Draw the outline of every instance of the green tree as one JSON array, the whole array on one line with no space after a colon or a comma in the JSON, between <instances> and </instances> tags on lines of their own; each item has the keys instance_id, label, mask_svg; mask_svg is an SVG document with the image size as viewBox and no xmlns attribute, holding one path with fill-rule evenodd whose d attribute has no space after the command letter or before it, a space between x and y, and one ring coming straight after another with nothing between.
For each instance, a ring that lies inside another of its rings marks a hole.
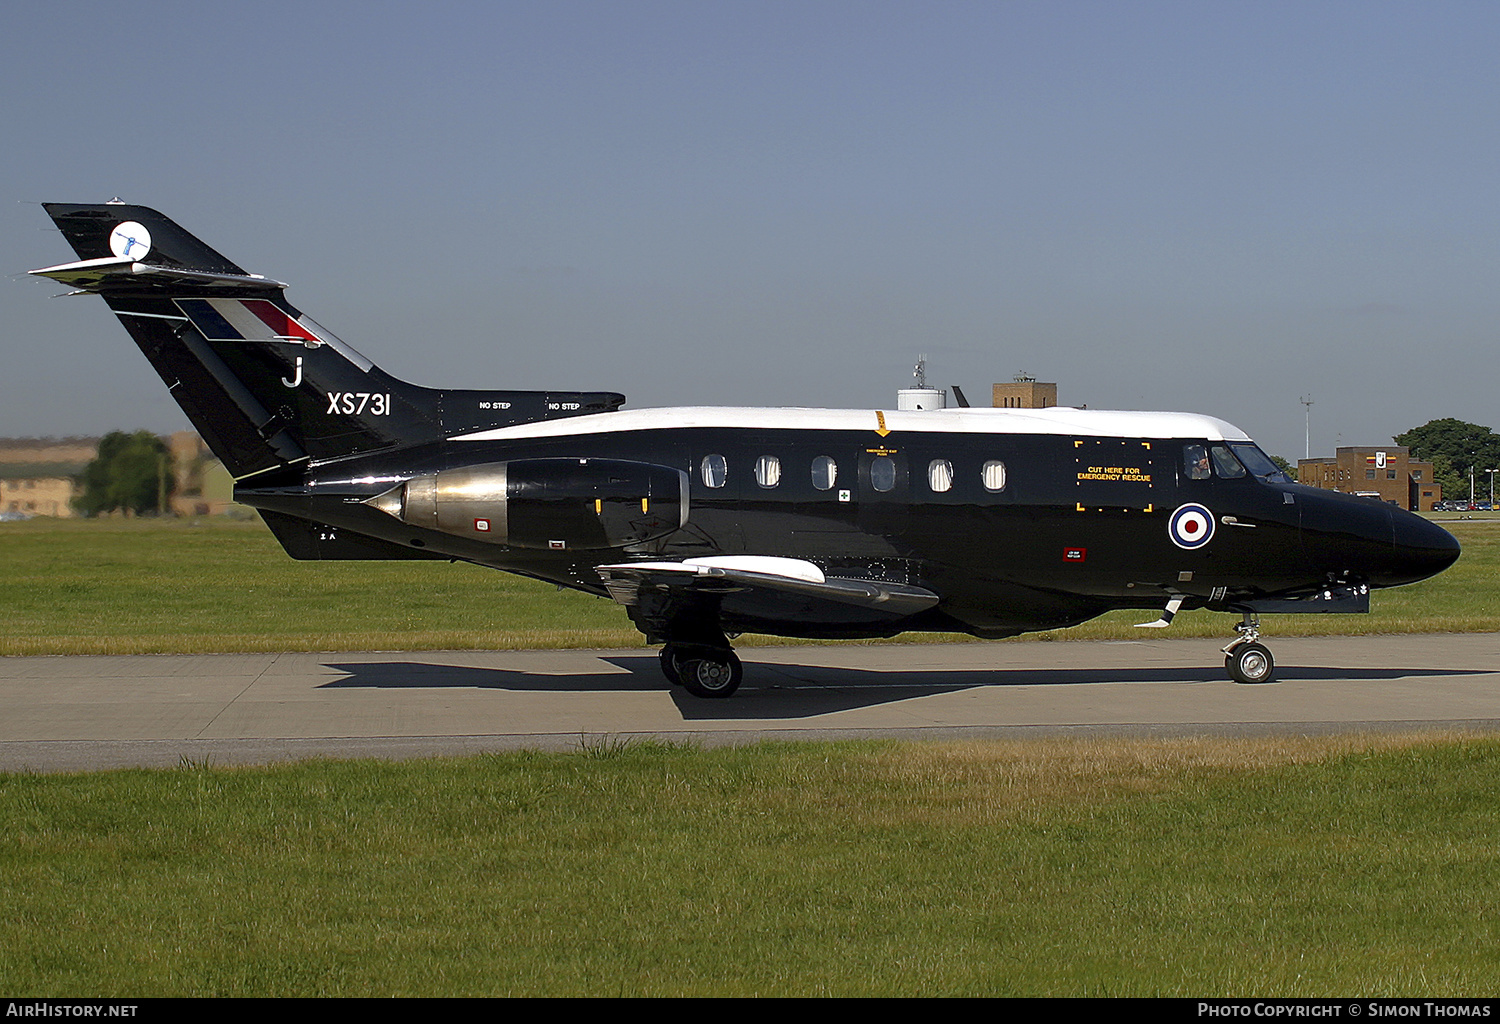
<instances>
[{"instance_id":1,"label":"green tree","mask_svg":"<svg viewBox=\"0 0 1500 1024\"><path fill-rule=\"evenodd\" d=\"M1413 458L1433 462L1434 478L1443 488L1445 499L1467 499L1469 495L1469 474L1472 466L1478 480L1484 480L1484 469L1500 467L1500 437L1488 427L1450 418L1432 421L1394 437L1395 443L1408 447ZM1476 480L1476 491L1480 488Z\"/></svg>"},{"instance_id":2,"label":"green tree","mask_svg":"<svg viewBox=\"0 0 1500 1024\"><path fill-rule=\"evenodd\" d=\"M113 432L102 438L96 458L85 468L83 475L84 494L74 501L77 509L87 516L124 509L137 514L161 510L160 500L171 494L175 483L168 449L163 440L143 429L134 433Z\"/></svg>"}]
</instances>

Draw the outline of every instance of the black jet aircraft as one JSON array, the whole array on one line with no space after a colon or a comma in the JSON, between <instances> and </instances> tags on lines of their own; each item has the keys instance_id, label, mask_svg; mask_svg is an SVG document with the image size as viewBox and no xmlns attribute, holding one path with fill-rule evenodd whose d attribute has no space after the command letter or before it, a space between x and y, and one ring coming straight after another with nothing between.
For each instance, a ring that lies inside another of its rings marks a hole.
<instances>
[{"instance_id":1,"label":"black jet aircraft","mask_svg":"<svg viewBox=\"0 0 1500 1024\"><path fill-rule=\"evenodd\" d=\"M906 411L698 407L620 411L625 396L608 392L431 389L397 380L290 304L280 282L249 273L153 209L115 203L44 206L79 259L31 272L104 297L235 482L235 500L256 508L290 556L300 559L443 559L471 562L615 599L660 653L665 677L700 697L726 697L740 684L741 666L729 640L744 631L815 639L889 637L911 629L993 638L1074 625L1116 608L1156 609L1158 628L1184 607L1222 610L1242 616L1225 653L1227 672L1239 682L1268 682L1275 663L1258 636L1261 612L1367 612L1370 590L1424 580L1454 563L1460 547L1448 532L1392 505L1292 484L1244 432L1207 415L1058 408Z\"/></svg>"}]
</instances>

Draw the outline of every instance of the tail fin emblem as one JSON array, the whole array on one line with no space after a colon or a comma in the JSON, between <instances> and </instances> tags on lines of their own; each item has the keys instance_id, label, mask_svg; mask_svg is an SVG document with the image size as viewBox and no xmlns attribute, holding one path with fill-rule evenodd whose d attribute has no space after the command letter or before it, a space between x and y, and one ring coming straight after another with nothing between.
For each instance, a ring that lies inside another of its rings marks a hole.
<instances>
[{"instance_id":1,"label":"tail fin emblem","mask_svg":"<svg viewBox=\"0 0 1500 1024\"><path fill-rule=\"evenodd\" d=\"M325 341L303 324L267 299L215 299L175 299L175 303L205 337L211 340L275 342L298 344L311 348L320 347Z\"/></svg>"},{"instance_id":2,"label":"tail fin emblem","mask_svg":"<svg viewBox=\"0 0 1500 1024\"><path fill-rule=\"evenodd\" d=\"M142 224L132 221L119 223L110 234L110 247L115 256L141 261L149 254L151 247L151 237L149 231Z\"/></svg>"}]
</instances>

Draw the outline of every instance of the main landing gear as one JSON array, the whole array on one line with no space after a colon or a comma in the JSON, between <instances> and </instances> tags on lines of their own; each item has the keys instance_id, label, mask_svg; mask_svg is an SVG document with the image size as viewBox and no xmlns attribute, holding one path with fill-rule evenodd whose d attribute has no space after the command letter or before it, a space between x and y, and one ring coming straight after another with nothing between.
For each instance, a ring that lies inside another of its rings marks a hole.
<instances>
[{"instance_id":1,"label":"main landing gear","mask_svg":"<svg viewBox=\"0 0 1500 1024\"><path fill-rule=\"evenodd\" d=\"M742 680L742 665L737 655L729 648L703 644L681 643L669 643L660 651L660 664L663 674L671 684L681 686L694 696L705 698L723 698L732 695Z\"/></svg>"},{"instance_id":2,"label":"main landing gear","mask_svg":"<svg viewBox=\"0 0 1500 1024\"><path fill-rule=\"evenodd\" d=\"M1276 665L1269 649L1259 642L1260 633L1258 620L1252 612L1245 612L1243 622L1235 627L1239 635L1224 648L1226 670L1231 678L1238 683L1253 684L1272 682Z\"/></svg>"}]
</instances>

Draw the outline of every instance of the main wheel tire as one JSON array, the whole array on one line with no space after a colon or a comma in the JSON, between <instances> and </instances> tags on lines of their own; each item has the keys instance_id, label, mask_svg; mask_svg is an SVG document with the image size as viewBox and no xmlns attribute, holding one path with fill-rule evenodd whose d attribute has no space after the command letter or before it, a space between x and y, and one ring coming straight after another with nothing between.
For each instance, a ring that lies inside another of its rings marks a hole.
<instances>
[{"instance_id":1,"label":"main wheel tire","mask_svg":"<svg viewBox=\"0 0 1500 1024\"><path fill-rule=\"evenodd\" d=\"M1264 645L1252 642L1239 646L1226 656L1226 669L1233 680L1243 684L1257 684L1270 682L1274 679L1275 664L1270 651Z\"/></svg>"},{"instance_id":2,"label":"main wheel tire","mask_svg":"<svg viewBox=\"0 0 1500 1024\"><path fill-rule=\"evenodd\" d=\"M672 686L682 686L682 681L680 670L680 658L678 652L674 650L672 646L668 645L662 648L659 654L659 664L663 675Z\"/></svg>"},{"instance_id":3,"label":"main wheel tire","mask_svg":"<svg viewBox=\"0 0 1500 1024\"><path fill-rule=\"evenodd\" d=\"M731 651L709 655L685 657L676 663L681 683L687 691L695 696L705 698L725 698L734 693L742 680L742 665L737 655Z\"/></svg>"}]
</instances>

